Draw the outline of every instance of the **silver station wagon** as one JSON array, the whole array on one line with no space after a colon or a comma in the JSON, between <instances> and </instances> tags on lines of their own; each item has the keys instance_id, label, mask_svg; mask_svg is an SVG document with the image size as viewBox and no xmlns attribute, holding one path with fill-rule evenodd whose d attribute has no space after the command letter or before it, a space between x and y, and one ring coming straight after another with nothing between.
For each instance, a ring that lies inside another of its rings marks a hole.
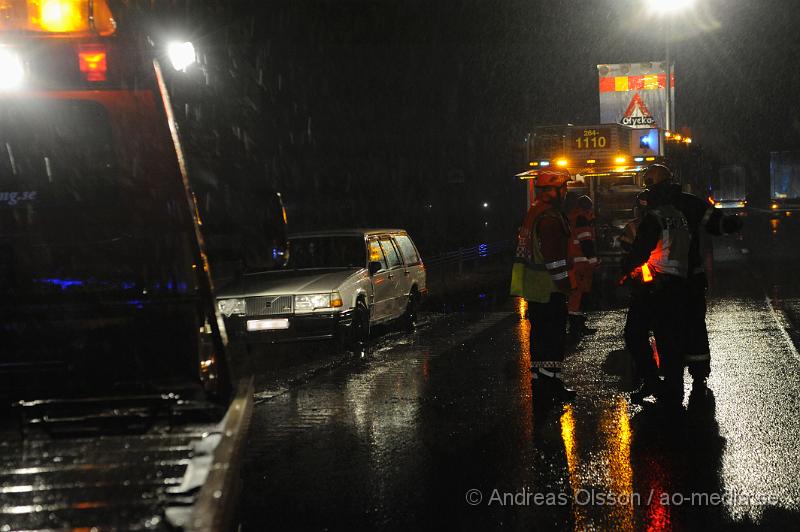
<instances>
[{"instance_id":1,"label":"silver station wagon","mask_svg":"<svg viewBox=\"0 0 800 532\"><path fill-rule=\"evenodd\" d=\"M409 326L414 326L419 299L427 292L425 269L417 248L406 232L398 229L347 229L296 234L289 237L289 257L285 266L279 270L246 273L218 292L217 301L229 334L234 337L244 335L248 341L267 342L302 339L338 338L344 341L366 341L372 325L400 318Z\"/></svg>"}]
</instances>

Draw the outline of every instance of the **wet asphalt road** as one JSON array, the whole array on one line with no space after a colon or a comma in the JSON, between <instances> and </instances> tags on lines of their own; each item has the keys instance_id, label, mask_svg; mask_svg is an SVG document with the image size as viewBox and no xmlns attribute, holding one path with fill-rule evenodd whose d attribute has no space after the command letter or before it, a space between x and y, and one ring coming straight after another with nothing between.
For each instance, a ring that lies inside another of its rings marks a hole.
<instances>
[{"instance_id":1,"label":"wet asphalt road","mask_svg":"<svg viewBox=\"0 0 800 532\"><path fill-rule=\"evenodd\" d=\"M571 348L564 376L581 394L573 403L549 407L532 400L527 327L522 304L512 299L446 315L432 314L414 335L390 330L375 339L372 351L276 387L264 376L254 415L244 475L242 517L245 530L405 529L620 530L797 529L800 525L800 465L796 443L800 440L799 318L800 294L796 263L800 255L800 223L786 218L775 227L765 218L750 215L744 237L720 239L714 244L717 261L708 319L713 359L708 395L690 396L688 379L683 408L666 409L656 404L630 405L630 371L621 336L625 308L608 308L591 312L589 324L600 330Z\"/></svg>"}]
</instances>

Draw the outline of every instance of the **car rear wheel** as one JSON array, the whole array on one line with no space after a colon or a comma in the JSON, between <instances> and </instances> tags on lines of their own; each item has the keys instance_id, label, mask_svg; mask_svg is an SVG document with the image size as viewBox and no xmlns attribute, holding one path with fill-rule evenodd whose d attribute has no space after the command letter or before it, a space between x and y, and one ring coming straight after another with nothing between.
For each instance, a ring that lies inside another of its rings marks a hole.
<instances>
[{"instance_id":1,"label":"car rear wheel","mask_svg":"<svg viewBox=\"0 0 800 532\"><path fill-rule=\"evenodd\" d=\"M419 300L419 294L415 286L408 297L408 299L405 312L402 317L403 325L407 330L412 331L414 330L417 324Z\"/></svg>"}]
</instances>

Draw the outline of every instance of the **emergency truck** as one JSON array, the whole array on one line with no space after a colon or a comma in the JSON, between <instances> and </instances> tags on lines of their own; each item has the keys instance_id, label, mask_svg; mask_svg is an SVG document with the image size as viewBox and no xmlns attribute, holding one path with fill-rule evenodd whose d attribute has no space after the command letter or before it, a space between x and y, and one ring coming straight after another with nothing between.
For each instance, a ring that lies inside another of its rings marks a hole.
<instances>
[{"instance_id":1,"label":"emergency truck","mask_svg":"<svg viewBox=\"0 0 800 532\"><path fill-rule=\"evenodd\" d=\"M773 217L790 216L795 212L800 211L800 152L783 151L783 152L770 152L770 211Z\"/></svg>"},{"instance_id":2,"label":"emergency truck","mask_svg":"<svg viewBox=\"0 0 800 532\"><path fill-rule=\"evenodd\" d=\"M596 218L597 248L600 255L610 257L621 255L622 251L618 240L626 224L635 217L634 208L636 196L644 189L639 172L652 163L667 163L670 148L692 144L691 138L658 128L634 128L616 124L601 124L584 126L568 125L536 127L526 138L526 151L529 168L516 176L527 183L525 205L526 210L534 201L534 179L541 170L548 168L567 169L574 178L568 185L571 199L585 194L593 199Z\"/></svg>"},{"instance_id":3,"label":"emergency truck","mask_svg":"<svg viewBox=\"0 0 800 532\"><path fill-rule=\"evenodd\" d=\"M105 0L0 0L0 495L0 530L108 529L121 530L224 530L234 527L240 462L252 405L252 383L236 377L228 363L226 334L216 305L198 217L157 53L143 33L118 22L116 7Z\"/></svg>"}]
</instances>

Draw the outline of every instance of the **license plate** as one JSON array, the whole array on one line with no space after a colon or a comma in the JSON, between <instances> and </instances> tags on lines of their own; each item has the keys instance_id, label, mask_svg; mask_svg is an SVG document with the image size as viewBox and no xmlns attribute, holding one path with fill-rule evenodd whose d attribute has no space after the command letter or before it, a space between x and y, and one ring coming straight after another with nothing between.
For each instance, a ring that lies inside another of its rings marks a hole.
<instances>
[{"instance_id":1,"label":"license plate","mask_svg":"<svg viewBox=\"0 0 800 532\"><path fill-rule=\"evenodd\" d=\"M289 327L289 318L283 318L281 319L271 319L249 320L247 321L246 326L248 332L288 329Z\"/></svg>"}]
</instances>

